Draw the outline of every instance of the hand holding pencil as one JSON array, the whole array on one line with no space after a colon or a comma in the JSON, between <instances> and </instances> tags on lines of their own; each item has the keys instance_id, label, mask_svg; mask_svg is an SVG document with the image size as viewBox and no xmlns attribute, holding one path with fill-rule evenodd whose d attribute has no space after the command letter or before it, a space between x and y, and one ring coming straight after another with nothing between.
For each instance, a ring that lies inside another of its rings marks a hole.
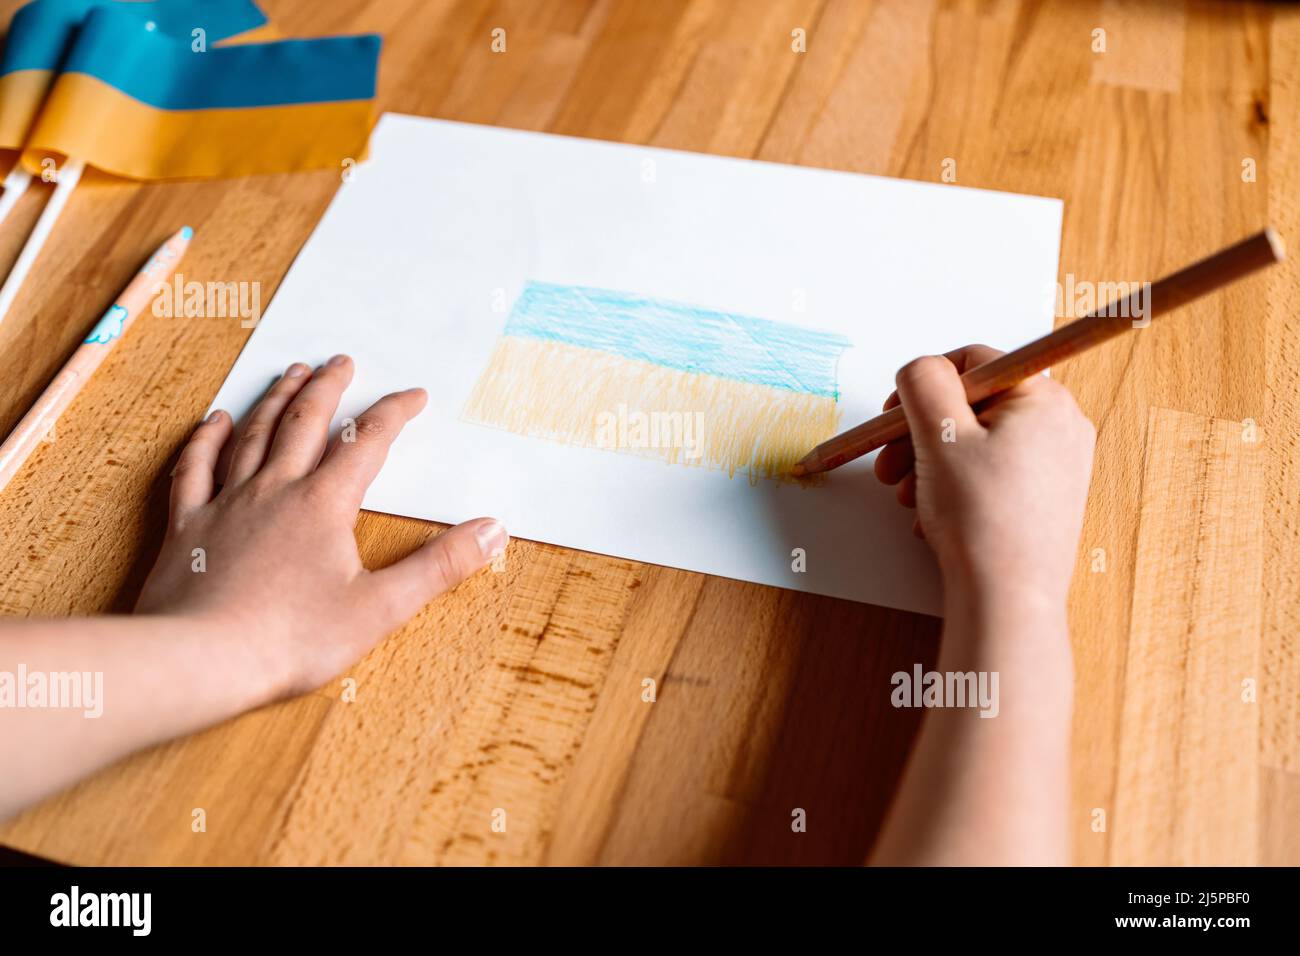
<instances>
[{"instance_id":1,"label":"hand holding pencil","mask_svg":"<svg viewBox=\"0 0 1300 956\"><path fill-rule=\"evenodd\" d=\"M967 404L973 406L1062 361L1078 355L1135 327L1129 317L1141 313L1142 307L1135 302L1136 307L1117 308L1121 303L1112 303L1086 317L1080 318L1022 347L964 371L961 380L965 388ZM1284 248L1280 237L1271 229L1267 229L1155 282L1147 292L1144 319L1150 319L1177 308L1263 268L1284 260ZM872 419L820 444L791 468L793 477L804 477L829 471L908 434L908 424L901 407L893 407Z\"/></svg>"}]
</instances>

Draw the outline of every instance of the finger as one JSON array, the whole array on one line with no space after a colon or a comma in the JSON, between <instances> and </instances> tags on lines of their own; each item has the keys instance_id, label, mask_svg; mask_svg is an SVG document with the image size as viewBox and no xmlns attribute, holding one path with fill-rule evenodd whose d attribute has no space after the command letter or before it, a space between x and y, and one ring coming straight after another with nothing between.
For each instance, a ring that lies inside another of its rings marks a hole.
<instances>
[{"instance_id":1,"label":"finger","mask_svg":"<svg viewBox=\"0 0 1300 956\"><path fill-rule=\"evenodd\" d=\"M479 518L459 525L431 539L408 557L371 575L369 585L388 618L389 630L394 629L412 617L437 596L453 588L504 552L509 540L504 526L494 518Z\"/></svg>"},{"instance_id":2,"label":"finger","mask_svg":"<svg viewBox=\"0 0 1300 956\"><path fill-rule=\"evenodd\" d=\"M901 481L914 467L914 451L910 436L906 436L885 446L877 456L874 467L877 478L885 485L894 485Z\"/></svg>"},{"instance_id":3,"label":"finger","mask_svg":"<svg viewBox=\"0 0 1300 956\"><path fill-rule=\"evenodd\" d=\"M983 413L1007 402L1031 393L1042 385L1052 381L1041 374L1035 374L1008 389L989 396L976 404L977 416L982 423L987 420ZM946 354L962 374L1005 354L1004 352L986 345L970 345Z\"/></svg>"},{"instance_id":4,"label":"finger","mask_svg":"<svg viewBox=\"0 0 1300 956\"><path fill-rule=\"evenodd\" d=\"M172 474L173 479L170 496L170 521L174 524L181 522L192 511L210 502L215 484L214 471L221 450L234 428L230 416L222 410L214 410L196 430L180 455Z\"/></svg>"},{"instance_id":5,"label":"finger","mask_svg":"<svg viewBox=\"0 0 1300 956\"><path fill-rule=\"evenodd\" d=\"M1004 354L1002 351L983 344L971 344L943 353L954 365L959 373L963 374L971 369L984 364Z\"/></svg>"},{"instance_id":6,"label":"finger","mask_svg":"<svg viewBox=\"0 0 1300 956\"><path fill-rule=\"evenodd\" d=\"M347 355L336 355L314 372L310 379L288 404L281 417L264 467L285 478L297 478L310 472L317 466L328 442L329 427L343 393L352 380L354 371L352 360Z\"/></svg>"},{"instance_id":7,"label":"finger","mask_svg":"<svg viewBox=\"0 0 1300 956\"><path fill-rule=\"evenodd\" d=\"M251 477L262 467L280 418L285 408L307 381L311 370L304 363L293 363L271 388L250 414L242 429L232 452L230 466L225 483L227 487L239 484Z\"/></svg>"},{"instance_id":8,"label":"finger","mask_svg":"<svg viewBox=\"0 0 1300 956\"><path fill-rule=\"evenodd\" d=\"M898 371L896 382L915 451L919 458L923 453L939 451L941 445L953 440L960 441L963 436L982 434L983 430L968 402L958 371L950 359L942 356L924 356L913 361Z\"/></svg>"},{"instance_id":9,"label":"finger","mask_svg":"<svg viewBox=\"0 0 1300 956\"><path fill-rule=\"evenodd\" d=\"M943 353L955 365L959 373L963 374L970 369L986 363L997 357L1002 356L1003 352L986 345L972 344ZM882 411L886 411L899 404L898 392L895 390L889 394L882 406Z\"/></svg>"},{"instance_id":10,"label":"finger","mask_svg":"<svg viewBox=\"0 0 1300 956\"><path fill-rule=\"evenodd\" d=\"M423 389L417 388L384 396L351 423L345 423L343 431L326 454L314 477L324 483L332 492L340 495L359 508L365 493L385 461L389 448L405 424L423 409L428 397Z\"/></svg>"},{"instance_id":11,"label":"finger","mask_svg":"<svg viewBox=\"0 0 1300 956\"><path fill-rule=\"evenodd\" d=\"M910 472L899 484L896 495L898 501L902 506L913 509L917 507L917 477L915 472Z\"/></svg>"},{"instance_id":12,"label":"finger","mask_svg":"<svg viewBox=\"0 0 1300 956\"><path fill-rule=\"evenodd\" d=\"M1045 391L1058 384L1041 375L1035 375L1005 391L996 393L982 400L975 405L977 419L986 430L995 428L1008 414L1012 414L1018 409L1025 407L1026 403L1036 404L1045 397Z\"/></svg>"}]
</instances>

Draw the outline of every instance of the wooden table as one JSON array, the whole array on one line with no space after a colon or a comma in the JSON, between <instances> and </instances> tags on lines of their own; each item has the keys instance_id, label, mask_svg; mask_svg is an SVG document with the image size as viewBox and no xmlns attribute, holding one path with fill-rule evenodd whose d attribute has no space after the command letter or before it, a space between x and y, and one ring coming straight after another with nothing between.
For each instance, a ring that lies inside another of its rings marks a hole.
<instances>
[{"instance_id":1,"label":"wooden table","mask_svg":"<svg viewBox=\"0 0 1300 956\"><path fill-rule=\"evenodd\" d=\"M131 758L0 828L0 843L75 863L856 863L867 855L917 727L915 714L888 706L889 674L936 657L937 620L517 541L502 574L484 574L433 606L350 671L357 699L345 701L341 683ZM1065 198L1061 282L1147 280L1270 222L1300 247L1300 13L1285 6L1175 3L784 0L556 0L552 2L266 0L284 35L374 30L385 34L379 102L385 110L932 181ZM1300 332L1296 260L1057 370L1099 427L1098 461L1071 602L1077 681L1072 822L1078 863L1300 863ZM64 614L130 610L161 535L169 464L250 334L234 320L146 318L122 344L0 501L0 612ZM186 278L261 282L268 299L339 185L335 171L222 182L141 186L88 174L0 333L0 428L10 429L154 245L183 220L199 227ZM430 531L418 521L364 514L357 533L368 563L383 564L413 549ZM4 227L0 259L11 260L42 199L34 189ZM193 809L206 811L207 832L191 832ZM496 27L506 29L506 53L490 49ZM807 832L791 832L792 812L802 808ZM657 681L657 701L642 700L644 679Z\"/></svg>"}]
</instances>

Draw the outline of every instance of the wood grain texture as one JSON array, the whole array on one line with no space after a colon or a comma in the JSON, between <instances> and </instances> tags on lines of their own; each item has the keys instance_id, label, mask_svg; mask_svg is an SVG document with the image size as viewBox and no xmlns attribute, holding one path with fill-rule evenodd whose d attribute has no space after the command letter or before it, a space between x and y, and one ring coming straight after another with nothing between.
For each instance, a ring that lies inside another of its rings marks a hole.
<instances>
[{"instance_id":1,"label":"wood grain texture","mask_svg":"<svg viewBox=\"0 0 1300 956\"><path fill-rule=\"evenodd\" d=\"M516 541L502 571L484 573L424 612L351 670L355 701L340 683L129 759L0 827L0 842L75 863L581 863L858 862L869 849L917 728L916 716L887 706L890 673L936 658L938 623L930 619ZM265 0L283 36L373 30L386 36L378 91L381 109L938 182L952 168L958 184L1064 198L1061 272L1083 281L1149 280L1270 223L1299 245L1300 11L1283 5L1047 0ZM1097 463L1070 609L1077 674L1073 802L1077 862L1300 862L1300 491L1295 424L1300 418L1299 273L1292 263L1056 370L1100 428ZM0 500L0 613L27 615L130 610L162 533L169 465L250 334L232 319L144 319L118 348ZM88 174L0 332L0 428L10 429L155 244L184 221L198 229L184 272L198 281L260 281L267 302L339 184L328 172L148 187ZM381 566L413 550L436 525L364 514L357 534L367 565ZM0 230L0 268L12 260L46 193L35 187ZM1226 680L1252 667L1260 677L1254 711L1225 702ZM1224 422L1259 422L1259 447L1227 449ZM1161 575L1170 569L1203 588L1194 602ZM507 53L490 51L493 28L507 30ZM1108 53L1092 52L1094 29L1107 29ZM191 831L194 808L207 810L207 833ZM1093 809L1105 808L1110 826L1095 833ZM806 53L791 50L794 29L805 30ZM807 832L790 830L794 811L806 812ZM1198 602L1220 595L1231 614Z\"/></svg>"},{"instance_id":2,"label":"wood grain texture","mask_svg":"<svg viewBox=\"0 0 1300 956\"><path fill-rule=\"evenodd\" d=\"M1300 538L1300 355L1300 316L1294 306L1294 294L1300 286L1300 258L1294 255L1270 276L1264 356L1266 390L1263 428L1272 437L1266 459L1265 617L1262 639L1262 758L1269 767L1300 775L1300 627L1300 567L1296 545ZM1267 151L1270 216L1291 236L1300 237L1300 193L1283 185L1300 177L1300 131L1295 124L1274 124ZM1300 53L1300 18L1275 22L1268 49L1271 62L1295 62ZM1290 70L1273 84L1268 111L1300 110L1300 76ZM1291 860L1300 861L1300 851Z\"/></svg>"},{"instance_id":3,"label":"wood grain texture","mask_svg":"<svg viewBox=\"0 0 1300 956\"><path fill-rule=\"evenodd\" d=\"M1118 864L1203 865L1256 863L1258 850L1259 738L1259 651L1263 533L1263 473L1258 432L1248 424L1153 408L1148 420L1131 623L1124 679L1111 861Z\"/></svg>"}]
</instances>

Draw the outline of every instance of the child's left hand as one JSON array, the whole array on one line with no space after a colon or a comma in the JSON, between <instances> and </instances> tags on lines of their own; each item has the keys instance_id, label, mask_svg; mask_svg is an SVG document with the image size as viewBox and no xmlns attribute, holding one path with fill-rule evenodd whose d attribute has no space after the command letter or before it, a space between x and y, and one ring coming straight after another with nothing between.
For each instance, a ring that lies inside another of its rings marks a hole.
<instances>
[{"instance_id":1,"label":"child's left hand","mask_svg":"<svg viewBox=\"0 0 1300 956\"><path fill-rule=\"evenodd\" d=\"M264 671L272 697L306 691L334 677L444 591L449 590L501 553L509 540L501 523L486 517L467 522L433 538L413 554L387 568L372 572L363 567L352 530L365 492L383 465L389 447L406 423L422 410L428 398L421 388L387 395L356 419L354 441L335 441L326 449L329 425L354 371L350 358L338 356L314 372L301 363L290 367L252 413L231 452L229 472L223 487L215 495L217 461L234 428L228 413L214 412L197 430L180 457L174 473L169 525L160 556L140 595L136 613L164 616L247 645L243 649Z\"/></svg>"}]
</instances>

